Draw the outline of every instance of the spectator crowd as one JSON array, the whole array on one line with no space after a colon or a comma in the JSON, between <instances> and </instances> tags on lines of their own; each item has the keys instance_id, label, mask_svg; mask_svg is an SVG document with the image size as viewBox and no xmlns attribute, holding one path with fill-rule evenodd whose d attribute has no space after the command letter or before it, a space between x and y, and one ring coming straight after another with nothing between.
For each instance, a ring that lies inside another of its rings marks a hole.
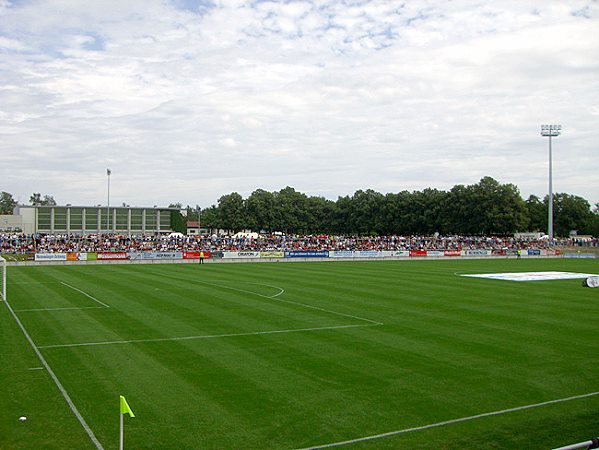
<instances>
[{"instance_id":1,"label":"spectator crowd","mask_svg":"<svg viewBox=\"0 0 599 450\"><path fill-rule=\"evenodd\" d=\"M574 246L599 247L599 242L597 238L582 240L574 238L549 241L545 239L518 239L513 237L483 236L396 236L340 236L323 234L319 235L300 235L239 233L235 235L219 234L186 236L178 233L172 233L168 235L134 235L102 234L74 235L31 235L7 233L0 235L0 253L51 253L74 252L104 252L117 251L134 252L153 251L157 252L196 251L311 251L326 250L330 251L381 250L399 251L404 250L494 250L547 249L559 246Z\"/></svg>"}]
</instances>

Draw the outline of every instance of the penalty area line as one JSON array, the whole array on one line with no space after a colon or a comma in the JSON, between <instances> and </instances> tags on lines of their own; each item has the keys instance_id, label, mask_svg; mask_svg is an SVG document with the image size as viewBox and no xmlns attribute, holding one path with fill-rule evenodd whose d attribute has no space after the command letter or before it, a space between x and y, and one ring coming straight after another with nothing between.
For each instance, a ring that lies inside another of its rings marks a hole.
<instances>
[{"instance_id":1,"label":"penalty area line","mask_svg":"<svg viewBox=\"0 0 599 450\"><path fill-rule=\"evenodd\" d=\"M354 439L307 447L297 450L314 450L341 446L388 437L396 435L409 433L469 421L481 418L495 416L529 409L586 398L599 395L599 391L589 393L532 404L490 412L435 423L416 427L410 428L369 436Z\"/></svg>"},{"instance_id":2,"label":"penalty area line","mask_svg":"<svg viewBox=\"0 0 599 450\"><path fill-rule=\"evenodd\" d=\"M115 341L107 341L80 343L64 344L46 345L38 346L39 349L90 346L126 344L156 342L208 339L234 337L260 335L279 334L325 330L346 329L351 328L370 327L380 325L378 324L357 324L353 325L345 325L296 329L276 330L252 332L211 335L185 336L181 337L161 338L129 340Z\"/></svg>"},{"instance_id":3,"label":"penalty area line","mask_svg":"<svg viewBox=\"0 0 599 450\"><path fill-rule=\"evenodd\" d=\"M49 308L45 308L25 309L15 310L15 312L26 312L47 311L71 310L97 309L107 309L103 306L92 307L94 306L90 307L67 307Z\"/></svg>"},{"instance_id":4,"label":"penalty area line","mask_svg":"<svg viewBox=\"0 0 599 450\"><path fill-rule=\"evenodd\" d=\"M80 293L94 301L102 305L107 308L110 308L110 306L102 302L89 294L67 283L63 282L60 283Z\"/></svg>"}]
</instances>

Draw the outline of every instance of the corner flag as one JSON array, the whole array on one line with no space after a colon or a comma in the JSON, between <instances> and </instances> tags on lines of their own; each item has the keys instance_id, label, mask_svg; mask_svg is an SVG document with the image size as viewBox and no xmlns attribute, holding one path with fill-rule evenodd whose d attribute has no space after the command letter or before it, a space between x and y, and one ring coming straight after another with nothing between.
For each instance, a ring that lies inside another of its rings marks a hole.
<instances>
[{"instance_id":1,"label":"corner flag","mask_svg":"<svg viewBox=\"0 0 599 450\"><path fill-rule=\"evenodd\" d=\"M120 409L119 420L120 424L119 437L119 450L124 450L123 424L123 418L124 414L128 414L132 417L136 417L129 406L124 396L120 395Z\"/></svg>"},{"instance_id":2,"label":"corner flag","mask_svg":"<svg viewBox=\"0 0 599 450\"><path fill-rule=\"evenodd\" d=\"M124 396L120 395L120 414L129 414L131 418L136 416L134 414L127 402Z\"/></svg>"}]
</instances>

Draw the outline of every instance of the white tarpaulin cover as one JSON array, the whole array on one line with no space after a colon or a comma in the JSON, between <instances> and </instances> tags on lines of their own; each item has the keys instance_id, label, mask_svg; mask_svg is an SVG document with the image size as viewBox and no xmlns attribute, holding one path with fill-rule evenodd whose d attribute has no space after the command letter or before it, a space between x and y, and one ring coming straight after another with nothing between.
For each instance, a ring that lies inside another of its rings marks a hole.
<instances>
[{"instance_id":1,"label":"white tarpaulin cover","mask_svg":"<svg viewBox=\"0 0 599 450\"><path fill-rule=\"evenodd\" d=\"M476 274L461 274L461 276L470 277L483 278L512 281L535 281L552 280L575 279L582 279L598 275L590 274L563 272L547 271L545 272L528 272L506 273Z\"/></svg>"}]
</instances>

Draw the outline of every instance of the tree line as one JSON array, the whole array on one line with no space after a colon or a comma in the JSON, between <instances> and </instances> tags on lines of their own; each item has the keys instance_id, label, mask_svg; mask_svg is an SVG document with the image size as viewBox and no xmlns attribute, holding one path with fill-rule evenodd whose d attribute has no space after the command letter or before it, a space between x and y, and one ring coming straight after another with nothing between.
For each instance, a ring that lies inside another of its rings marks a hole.
<instances>
[{"instance_id":1,"label":"tree line","mask_svg":"<svg viewBox=\"0 0 599 450\"><path fill-rule=\"evenodd\" d=\"M431 235L437 232L444 234L491 235L505 235L526 231L547 231L548 195L543 199L533 195L524 200L514 184L502 184L490 177L484 177L476 185L457 185L448 191L427 188L422 191L406 191L383 194L370 189L356 191L353 195L340 197L335 201L315 196L308 196L289 187L273 192L257 189L246 198L235 192L221 196L216 205L200 210L201 227L238 231L247 229L269 232L279 231L294 234ZM567 237L572 229L579 233L599 236L599 203L592 210L588 201L581 197L558 192L554 197L554 232L556 236ZM186 233L186 220L198 220L198 209L188 206L186 217L178 213L172 215L172 229ZM11 214L17 203L8 192L0 192L0 214ZM57 205L52 196L33 193L28 202L33 205ZM183 209L179 202L168 206Z\"/></svg>"},{"instance_id":2,"label":"tree line","mask_svg":"<svg viewBox=\"0 0 599 450\"><path fill-rule=\"evenodd\" d=\"M546 231L548 219L548 195L543 199L533 195L524 200L514 184L502 184L490 177L484 177L476 184L466 186L458 184L448 191L427 188L422 191L406 191L383 194L370 189L357 191L351 196L343 196L334 201L320 197L308 196L290 187L272 193L259 188L244 199L237 191L220 197L217 204L202 210L200 217L202 227L238 231L247 229L270 232L277 231L300 234L422 235L444 234L491 235L505 235L528 231ZM568 236L571 230L577 230L578 234L591 234L599 237L599 215L597 206L592 210L588 201L581 197L564 193L556 193L554 197L554 232L556 236ZM196 208L187 207L188 220L198 220Z\"/></svg>"}]
</instances>

